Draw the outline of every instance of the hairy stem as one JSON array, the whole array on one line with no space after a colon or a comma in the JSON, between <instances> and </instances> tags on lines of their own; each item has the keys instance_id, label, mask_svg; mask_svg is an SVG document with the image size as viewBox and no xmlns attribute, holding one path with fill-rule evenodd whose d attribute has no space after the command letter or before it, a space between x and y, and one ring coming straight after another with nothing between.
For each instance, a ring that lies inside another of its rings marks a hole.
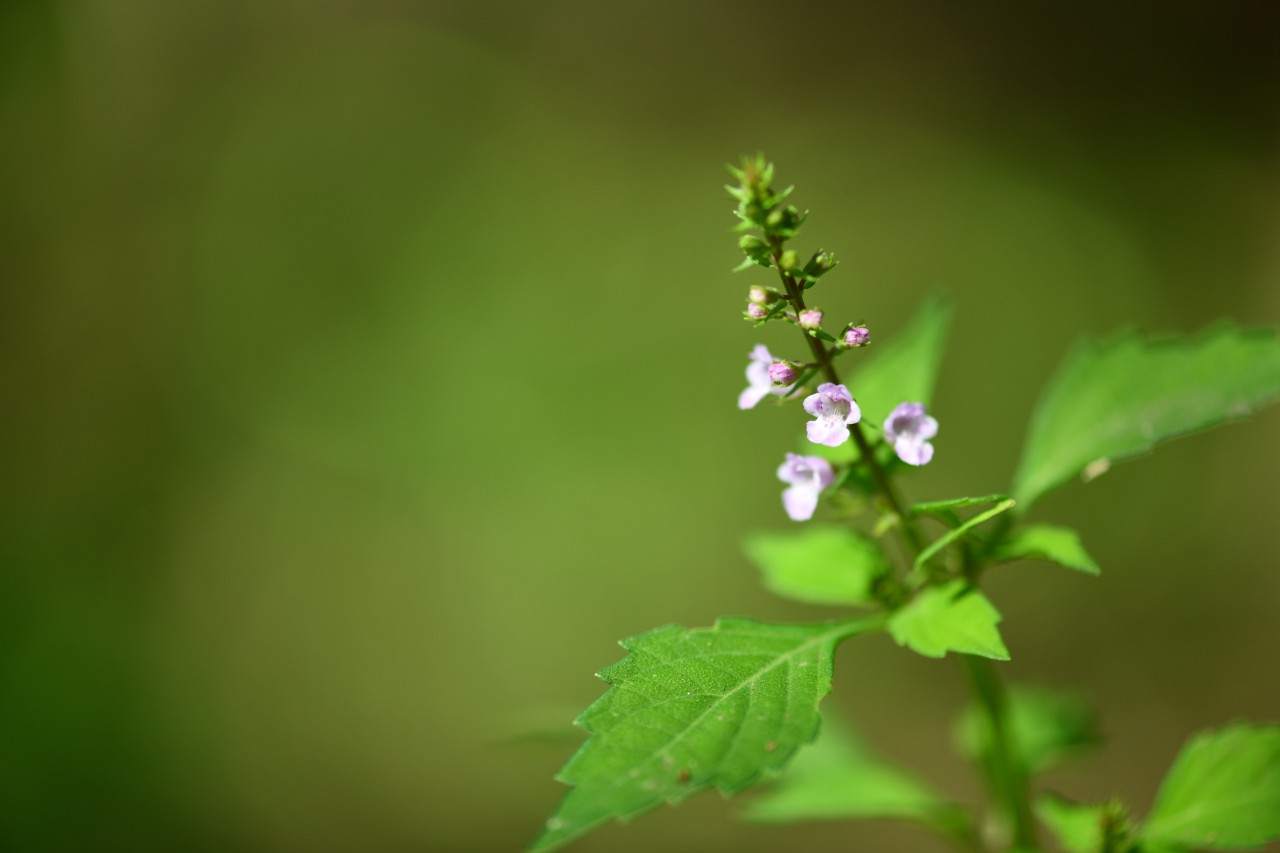
<instances>
[{"instance_id":1,"label":"hairy stem","mask_svg":"<svg viewBox=\"0 0 1280 853\"><path fill-rule=\"evenodd\" d=\"M1001 804L1013 835L1013 846L1020 851L1033 851L1038 849L1030 797L1029 772L1013 745L1007 693L999 676L990 660L972 655L961 655L969 680L977 697L991 736L990 753L984 764L987 785L994 799Z\"/></svg>"}]
</instances>

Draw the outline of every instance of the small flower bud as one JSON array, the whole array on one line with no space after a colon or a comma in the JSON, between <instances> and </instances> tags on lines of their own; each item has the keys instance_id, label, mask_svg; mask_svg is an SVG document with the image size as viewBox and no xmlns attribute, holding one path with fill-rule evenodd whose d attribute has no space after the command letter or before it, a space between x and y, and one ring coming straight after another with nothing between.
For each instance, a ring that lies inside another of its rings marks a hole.
<instances>
[{"instance_id":1,"label":"small flower bud","mask_svg":"<svg viewBox=\"0 0 1280 853\"><path fill-rule=\"evenodd\" d=\"M769 377L775 385L790 385L794 383L798 377L798 373L795 366L787 362L779 361L769 365L768 372Z\"/></svg>"},{"instance_id":2,"label":"small flower bud","mask_svg":"<svg viewBox=\"0 0 1280 853\"><path fill-rule=\"evenodd\" d=\"M815 281L834 267L837 263L833 254L823 250L818 250L806 264L802 272L807 279Z\"/></svg>"},{"instance_id":3,"label":"small flower bud","mask_svg":"<svg viewBox=\"0 0 1280 853\"><path fill-rule=\"evenodd\" d=\"M869 329L864 326L857 326L846 329L842 338L842 344L849 348L865 346L869 340Z\"/></svg>"},{"instance_id":4,"label":"small flower bud","mask_svg":"<svg viewBox=\"0 0 1280 853\"><path fill-rule=\"evenodd\" d=\"M770 291L763 286L756 285L749 288L748 297L749 302L758 305L764 305L768 304L772 301Z\"/></svg>"},{"instance_id":5,"label":"small flower bud","mask_svg":"<svg viewBox=\"0 0 1280 853\"><path fill-rule=\"evenodd\" d=\"M785 250L780 257L780 268L784 271L789 272L795 269L798 263L798 258L795 250Z\"/></svg>"},{"instance_id":6,"label":"small flower bud","mask_svg":"<svg viewBox=\"0 0 1280 853\"><path fill-rule=\"evenodd\" d=\"M823 312L818 309L807 309L800 312L798 318L798 322L801 327L807 330L815 330L820 328L823 320Z\"/></svg>"},{"instance_id":7,"label":"small flower bud","mask_svg":"<svg viewBox=\"0 0 1280 853\"><path fill-rule=\"evenodd\" d=\"M746 313L747 318L754 321L764 320L768 314L768 310L763 306L754 302L747 304Z\"/></svg>"},{"instance_id":8,"label":"small flower bud","mask_svg":"<svg viewBox=\"0 0 1280 853\"><path fill-rule=\"evenodd\" d=\"M758 237L749 234L741 237L739 241L740 249L748 254L754 253L766 248L766 243Z\"/></svg>"}]
</instances>

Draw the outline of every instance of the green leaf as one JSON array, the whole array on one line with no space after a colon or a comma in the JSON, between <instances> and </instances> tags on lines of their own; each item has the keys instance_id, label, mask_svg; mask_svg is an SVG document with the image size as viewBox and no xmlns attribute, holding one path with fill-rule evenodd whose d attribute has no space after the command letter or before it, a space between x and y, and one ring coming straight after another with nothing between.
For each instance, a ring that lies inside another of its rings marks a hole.
<instances>
[{"instance_id":1,"label":"green leaf","mask_svg":"<svg viewBox=\"0 0 1280 853\"><path fill-rule=\"evenodd\" d=\"M765 586L779 596L807 603L845 605L869 604L874 601L872 590L877 579L891 571L891 565L878 544L864 535L848 529L831 526L809 525L799 532L755 534L747 539L744 549L748 557L763 573Z\"/></svg>"},{"instance_id":2,"label":"green leaf","mask_svg":"<svg viewBox=\"0 0 1280 853\"><path fill-rule=\"evenodd\" d=\"M598 675L612 687L576 721L591 734L557 777L572 787L531 847L534 852L555 849L611 819L627 820L664 803L676 803L712 785L728 795L755 783L763 774L779 770L800 746L814 739L819 723L817 704L831 689L834 647L844 638L878 628L882 621L878 617L812 625L780 625L739 618L722 618L712 628L690 629L670 625L622 642L631 654Z\"/></svg>"},{"instance_id":3,"label":"green leaf","mask_svg":"<svg viewBox=\"0 0 1280 853\"><path fill-rule=\"evenodd\" d=\"M976 497L967 497L928 502L923 502L912 505L911 510L911 515L935 514L945 510L961 508L971 506L1002 502L1009 499L1007 495L998 494Z\"/></svg>"},{"instance_id":4,"label":"green leaf","mask_svg":"<svg viewBox=\"0 0 1280 853\"><path fill-rule=\"evenodd\" d=\"M953 529L946 532L919 553L914 562L915 567L923 566L928 560L947 546L964 535L973 528L1008 510L1016 504L1012 498L1000 502L994 507L972 517Z\"/></svg>"},{"instance_id":5,"label":"green leaf","mask_svg":"<svg viewBox=\"0 0 1280 853\"><path fill-rule=\"evenodd\" d=\"M912 775L873 755L862 741L845 727L824 718L822 729L813 745L801 752L779 781L766 792L746 805L745 816L751 820L767 823L786 823L809 820L892 818L921 821L930 824L946 824L954 819L954 808Z\"/></svg>"},{"instance_id":6,"label":"green leaf","mask_svg":"<svg viewBox=\"0 0 1280 853\"><path fill-rule=\"evenodd\" d=\"M1045 493L1079 475L1097 476L1115 462L1148 451L1163 441L1245 416L1260 406L1280 396L1280 340L1274 330L1242 331L1229 324L1219 324L1187 339L1152 341L1130 332L1106 341L1079 346L1069 355L1041 397L1033 416L1012 492L1025 509Z\"/></svg>"},{"instance_id":7,"label":"green leaf","mask_svg":"<svg viewBox=\"0 0 1280 853\"><path fill-rule=\"evenodd\" d=\"M928 404L931 399L951 313L948 303L939 297L927 301L909 323L882 344L875 340L867 356L857 360L865 363L852 373L847 384L861 409L864 422L879 426L896 406L906 400Z\"/></svg>"},{"instance_id":8,"label":"green leaf","mask_svg":"<svg viewBox=\"0 0 1280 853\"><path fill-rule=\"evenodd\" d=\"M897 644L907 646L924 656L942 658L949 651L974 654L1000 660L1009 660L1009 655L996 627L1002 616L984 595L961 580L954 580L943 585L925 588L909 603L890 617L888 627Z\"/></svg>"},{"instance_id":9,"label":"green leaf","mask_svg":"<svg viewBox=\"0 0 1280 853\"><path fill-rule=\"evenodd\" d=\"M1036 802L1036 814L1053 833L1066 853L1106 853L1131 849L1128 843L1131 827L1122 804L1117 801L1099 804L1085 804L1073 803L1047 794Z\"/></svg>"},{"instance_id":10,"label":"green leaf","mask_svg":"<svg viewBox=\"0 0 1280 853\"><path fill-rule=\"evenodd\" d=\"M1010 737L1013 748L1029 771L1040 773L1058 764L1064 759L1101 742L1096 716L1088 704L1075 693L1016 685L1008 690L1008 714ZM979 706L969 706L960 718L956 730L956 740L959 751L972 760L979 761L991 752L993 740L988 719Z\"/></svg>"},{"instance_id":11,"label":"green leaf","mask_svg":"<svg viewBox=\"0 0 1280 853\"><path fill-rule=\"evenodd\" d=\"M1008 561L1024 559L1041 559L1093 575L1100 575L1100 568L1084 549L1076 532L1070 528L1044 524L1024 526L993 549L992 556L995 560Z\"/></svg>"},{"instance_id":12,"label":"green leaf","mask_svg":"<svg viewBox=\"0 0 1280 853\"><path fill-rule=\"evenodd\" d=\"M1200 733L1187 742L1163 780L1151 812L1141 833L1143 839L1159 844L1219 850L1250 850L1280 837L1280 725L1255 725L1237 723L1215 730Z\"/></svg>"}]
</instances>

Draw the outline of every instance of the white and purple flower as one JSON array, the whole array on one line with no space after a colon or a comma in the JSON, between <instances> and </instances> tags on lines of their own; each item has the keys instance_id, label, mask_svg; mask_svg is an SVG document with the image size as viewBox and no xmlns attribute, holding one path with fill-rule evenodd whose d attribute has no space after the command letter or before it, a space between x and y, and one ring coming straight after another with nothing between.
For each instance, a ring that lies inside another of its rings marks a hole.
<instances>
[{"instance_id":1,"label":"white and purple flower","mask_svg":"<svg viewBox=\"0 0 1280 853\"><path fill-rule=\"evenodd\" d=\"M750 409L754 407L769 394L785 395L793 389L788 386L775 384L774 378L770 374L770 367L776 360L764 345L756 345L749 355L750 361L745 372L749 386L740 393L737 406L742 410Z\"/></svg>"},{"instance_id":2,"label":"white and purple flower","mask_svg":"<svg viewBox=\"0 0 1280 853\"><path fill-rule=\"evenodd\" d=\"M841 446L849 437L848 425L856 423L862 418L860 409L847 388L843 384L825 383L818 387L817 392L804 400L803 408L816 419L806 424L808 439L814 443L831 447Z\"/></svg>"},{"instance_id":3,"label":"white and purple flower","mask_svg":"<svg viewBox=\"0 0 1280 853\"><path fill-rule=\"evenodd\" d=\"M805 521L811 518L816 508L821 491L831 485L834 476L831 464L824 458L817 456L803 456L787 452L786 460L777 470L778 479L790 486L782 493L782 502L789 517L795 521Z\"/></svg>"},{"instance_id":4,"label":"white and purple flower","mask_svg":"<svg viewBox=\"0 0 1280 853\"><path fill-rule=\"evenodd\" d=\"M890 413L884 424L885 439L890 442L899 458L908 464L916 466L927 464L933 457L934 447L928 440L937 435L938 425L936 419L927 415L925 406L918 402L903 402Z\"/></svg>"}]
</instances>

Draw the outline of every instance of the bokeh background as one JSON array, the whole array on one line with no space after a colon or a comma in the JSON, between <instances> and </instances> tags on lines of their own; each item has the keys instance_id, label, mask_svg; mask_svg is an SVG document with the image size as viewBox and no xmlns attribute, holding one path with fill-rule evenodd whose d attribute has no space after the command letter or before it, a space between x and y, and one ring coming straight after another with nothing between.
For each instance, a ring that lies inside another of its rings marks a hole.
<instances>
[{"instance_id":1,"label":"bokeh background","mask_svg":"<svg viewBox=\"0 0 1280 853\"><path fill-rule=\"evenodd\" d=\"M773 468L800 433L795 410L736 411L746 353L757 340L786 353L783 329L757 334L738 318L751 273L738 274L722 163L763 148L814 215L798 245L835 249L843 261L817 298L833 317L865 320L886 341L928 293L949 293L958 317L934 406L943 426L935 462L906 486L917 500L1005 488L1036 392L1072 339L1128 325L1184 333L1225 315L1251 326L1280 323L1280 33L1270 4L1079 4L552 2L13 0L0 7L0 845L10 850L503 851L525 844L563 792L551 775L576 744L568 721L603 689L591 674L620 656L615 640L670 621L702 626L723 613L782 620L831 615L767 597L738 550L746 530L785 527ZM1166 764L1190 731L1237 718L1280 718L1276 509L1280 496L1280 410L1177 444L1043 501L1034 517L1078 526L1105 573L1097 580L1035 563L992 573L1016 678L1077 687L1101 707L1107 750L1047 780L1080 799L1120 793L1144 811ZM966 690L956 663L921 660L879 637L844 646L829 707L948 793L974 801L981 793L947 744ZM626 827L609 826L577 845L584 851L941 850L915 829L884 823L758 829L734 821L733 805L710 793Z\"/></svg>"}]
</instances>

